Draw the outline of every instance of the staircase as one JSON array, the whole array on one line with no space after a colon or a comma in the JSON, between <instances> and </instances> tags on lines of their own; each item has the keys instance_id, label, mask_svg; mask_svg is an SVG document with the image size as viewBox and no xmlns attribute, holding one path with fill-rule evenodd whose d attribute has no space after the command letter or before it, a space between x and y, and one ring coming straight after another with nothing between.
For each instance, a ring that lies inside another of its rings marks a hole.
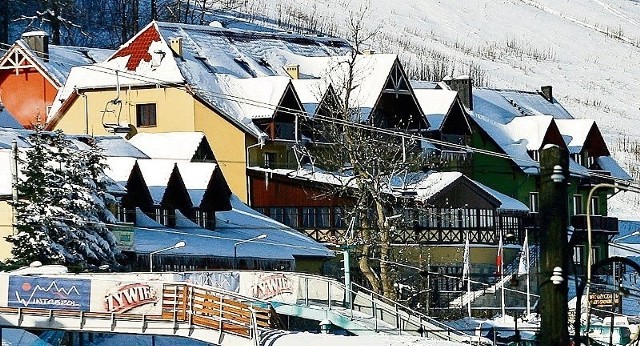
<instances>
[{"instance_id":1,"label":"staircase","mask_svg":"<svg viewBox=\"0 0 640 346\"><path fill-rule=\"evenodd\" d=\"M504 284L508 283L513 277L518 275L519 264L524 252L522 249L511 263L510 262L504 270L504 274L501 280L498 281L492 285L487 285L488 287L482 289L469 292L466 292L459 297L453 300L449 304L449 308L462 308L471 302L471 304L479 298L487 294L493 295L501 289ZM536 268L539 260L539 245L529 245L529 270Z\"/></svg>"}]
</instances>

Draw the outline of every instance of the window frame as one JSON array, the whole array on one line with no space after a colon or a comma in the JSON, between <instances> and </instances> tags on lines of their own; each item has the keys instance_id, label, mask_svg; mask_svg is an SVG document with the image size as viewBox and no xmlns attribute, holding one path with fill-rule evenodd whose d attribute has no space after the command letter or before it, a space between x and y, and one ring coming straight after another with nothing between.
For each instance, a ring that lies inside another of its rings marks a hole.
<instances>
[{"instance_id":1,"label":"window frame","mask_svg":"<svg viewBox=\"0 0 640 346\"><path fill-rule=\"evenodd\" d=\"M141 103L136 105L136 127L157 127L157 108L156 103ZM153 110L152 112L147 114L146 112Z\"/></svg>"}]
</instances>

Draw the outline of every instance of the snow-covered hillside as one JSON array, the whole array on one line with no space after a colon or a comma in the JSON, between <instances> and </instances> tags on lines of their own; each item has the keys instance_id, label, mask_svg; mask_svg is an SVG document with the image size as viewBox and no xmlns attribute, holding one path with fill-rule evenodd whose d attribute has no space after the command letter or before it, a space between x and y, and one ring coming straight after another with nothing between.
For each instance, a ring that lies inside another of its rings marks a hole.
<instances>
[{"instance_id":1,"label":"snow-covered hillside","mask_svg":"<svg viewBox=\"0 0 640 346\"><path fill-rule=\"evenodd\" d=\"M363 12L364 33L376 33L366 46L380 52L400 54L403 64L414 77L439 75L433 71L445 70L453 75L470 74L482 85L505 89L537 90L544 85L553 85L554 96L576 117L595 119L612 153L632 176L639 177L638 157L631 152L640 140L640 99L640 75L636 71L640 49L640 0L478 0L456 1L432 0L247 0L239 11L249 14L249 18L297 28L310 28L349 38L348 20ZM628 193L624 196L616 196L612 205L613 216L633 218L640 201L638 194Z\"/></svg>"}]
</instances>

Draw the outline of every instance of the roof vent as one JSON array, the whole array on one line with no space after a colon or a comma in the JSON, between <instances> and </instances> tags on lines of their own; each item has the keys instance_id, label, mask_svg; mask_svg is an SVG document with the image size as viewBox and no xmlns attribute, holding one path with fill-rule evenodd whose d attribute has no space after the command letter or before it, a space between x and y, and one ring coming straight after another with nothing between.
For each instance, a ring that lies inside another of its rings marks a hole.
<instances>
[{"instance_id":1,"label":"roof vent","mask_svg":"<svg viewBox=\"0 0 640 346\"><path fill-rule=\"evenodd\" d=\"M286 66L285 64L285 69L288 75L293 79L299 79L300 76L299 65L295 64L287 64Z\"/></svg>"},{"instance_id":2,"label":"roof vent","mask_svg":"<svg viewBox=\"0 0 640 346\"><path fill-rule=\"evenodd\" d=\"M554 102L553 99L552 86L542 86L541 88L542 96L548 101L552 103Z\"/></svg>"},{"instance_id":3,"label":"roof vent","mask_svg":"<svg viewBox=\"0 0 640 346\"><path fill-rule=\"evenodd\" d=\"M376 53L375 50L371 49L365 49L364 51L363 49L363 54L366 55L374 55Z\"/></svg>"},{"instance_id":4,"label":"roof vent","mask_svg":"<svg viewBox=\"0 0 640 346\"><path fill-rule=\"evenodd\" d=\"M183 55L183 50L182 37L175 37L170 40L170 46L173 51L178 57L182 57Z\"/></svg>"},{"instance_id":5,"label":"roof vent","mask_svg":"<svg viewBox=\"0 0 640 346\"><path fill-rule=\"evenodd\" d=\"M30 32L22 33L22 38L26 43L30 49L34 51L36 55L42 58L46 61L48 61L49 50L48 49L49 39L47 33L43 31L34 31Z\"/></svg>"}]
</instances>

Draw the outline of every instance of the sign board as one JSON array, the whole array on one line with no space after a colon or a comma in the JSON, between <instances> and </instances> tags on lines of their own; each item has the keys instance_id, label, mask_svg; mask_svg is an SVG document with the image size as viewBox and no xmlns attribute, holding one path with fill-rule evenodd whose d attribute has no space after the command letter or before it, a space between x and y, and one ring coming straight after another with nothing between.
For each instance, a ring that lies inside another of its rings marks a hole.
<instances>
[{"instance_id":1,"label":"sign board","mask_svg":"<svg viewBox=\"0 0 640 346\"><path fill-rule=\"evenodd\" d=\"M616 306L620 304L620 297L618 293L610 292L594 292L589 294L590 303L593 307L602 308L610 308Z\"/></svg>"},{"instance_id":2,"label":"sign board","mask_svg":"<svg viewBox=\"0 0 640 346\"><path fill-rule=\"evenodd\" d=\"M161 283L145 282L104 282L94 281L92 286L91 307L91 311L99 311L117 313L129 313L159 315L162 311L161 307L163 285Z\"/></svg>"},{"instance_id":3,"label":"sign board","mask_svg":"<svg viewBox=\"0 0 640 346\"><path fill-rule=\"evenodd\" d=\"M64 310L74 310L89 311L90 306L91 286L91 281L86 279L49 278L44 277L10 276L9 278L8 307L22 307Z\"/></svg>"},{"instance_id":4,"label":"sign board","mask_svg":"<svg viewBox=\"0 0 640 346\"><path fill-rule=\"evenodd\" d=\"M298 293L298 281L296 275L289 275L282 273L248 273L242 272L241 276L239 293L263 300L275 301L292 304L296 304Z\"/></svg>"},{"instance_id":5,"label":"sign board","mask_svg":"<svg viewBox=\"0 0 640 346\"><path fill-rule=\"evenodd\" d=\"M117 245L123 250L133 250L134 240L134 229L133 224L119 224L110 227L111 231L115 235Z\"/></svg>"}]
</instances>

